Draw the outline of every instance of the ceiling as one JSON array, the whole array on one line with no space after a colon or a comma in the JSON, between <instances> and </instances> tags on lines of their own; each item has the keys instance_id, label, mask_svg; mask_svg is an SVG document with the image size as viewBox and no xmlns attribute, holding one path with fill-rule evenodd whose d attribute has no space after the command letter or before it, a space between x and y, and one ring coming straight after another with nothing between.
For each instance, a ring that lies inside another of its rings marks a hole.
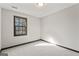
<instances>
[{"instance_id":1,"label":"ceiling","mask_svg":"<svg viewBox=\"0 0 79 59\"><path fill-rule=\"evenodd\" d=\"M36 3L0 3L0 7L7 9L16 11L28 14L29 15L35 16L36 17L40 17L40 18L48 15L59 11L65 8L72 7L70 6L77 4L75 3L46 3L45 6L41 7L38 7L34 4Z\"/></svg>"}]
</instances>

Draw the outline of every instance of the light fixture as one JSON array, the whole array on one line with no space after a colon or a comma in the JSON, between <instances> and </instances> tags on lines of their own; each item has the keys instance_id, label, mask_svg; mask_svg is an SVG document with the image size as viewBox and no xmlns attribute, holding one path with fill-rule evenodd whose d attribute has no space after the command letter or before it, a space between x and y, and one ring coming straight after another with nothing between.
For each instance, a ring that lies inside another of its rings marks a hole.
<instances>
[{"instance_id":1,"label":"light fixture","mask_svg":"<svg viewBox=\"0 0 79 59\"><path fill-rule=\"evenodd\" d=\"M41 7L45 6L45 3L36 3L35 6L37 7Z\"/></svg>"},{"instance_id":2,"label":"light fixture","mask_svg":"<svg viewBox=\"0 0 79 59\"><path fill-rule=\"evenodd\" d=\"M45 3L37 3L38 6L42 7L44 4Z\"/></svg>"}]
</instances>

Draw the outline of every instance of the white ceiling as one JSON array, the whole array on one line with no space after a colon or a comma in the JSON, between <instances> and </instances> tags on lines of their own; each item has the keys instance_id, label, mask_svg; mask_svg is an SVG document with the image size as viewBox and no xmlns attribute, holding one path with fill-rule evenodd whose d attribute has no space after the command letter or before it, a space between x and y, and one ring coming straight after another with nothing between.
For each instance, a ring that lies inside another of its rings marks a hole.
<instances>
[{"instance_id":1,"label":"white ceiling","mask_svg":"<svg viewBox=\"0 0 79 59\"><path fill-rule=\"evenodd\" d=\"M39 7L41 8L35 6L35 3L0 3L0 7L5 8L11 10L18 11L19 12L26 13L26 14L34 16L39 17L47 16L48 15L59 11L65 8L71 7L71 6L76 4L74 3L45 3L47 4L43 7ZM12 8L12 6L17 7L17 9Z\"/></svg>"}]
</instances>

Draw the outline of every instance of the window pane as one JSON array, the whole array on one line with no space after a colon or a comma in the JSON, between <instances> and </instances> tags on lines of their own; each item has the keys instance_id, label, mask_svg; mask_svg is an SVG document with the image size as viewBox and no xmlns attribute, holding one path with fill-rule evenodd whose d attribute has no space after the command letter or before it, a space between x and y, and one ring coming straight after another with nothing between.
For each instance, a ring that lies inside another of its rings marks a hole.
<instances>
[{"instance_id":1,"label":"window pane","mask_svg":"<svg viewBox=\"0 0 79 59\"><path fill-rule=\"evenodd\" d=\"M15 26L20 26L20 23L19 22L15 22Z\"/></svg>"},{"instance_id":2,"label":"window pane","mask_svg":"<svg viewBox=\"0 0 79 59\"><path fill-rule=\"evenodd\" d=\"M20 25L21 26L23 26L21 22Z\"/></svg>"},{"instance_id":3,"label":"window pane","mask_svg":"<svg viewBox=\"0 0 79 59\"><path fill-rule=\"evenodd\" d=\"M19 29L19 27L16 27L17 32Z\"/></svg>"},{"instance_id":4,"label":"window pane","mask_svg":"<svg viewBox=\"0 0 79 59\"><path fill-rule=\"evenodd\" d=\"M22 26L22 19L20 19L20 26Z\"/></svg>"},{"instance_id":5,"label":"window pane","mask_svg":"<svg viewBox=\"0 0 79 59\"><path fill-rule=\"evenodd\" d=\"M26 34L26 31L23 31L23 34Z\"/></svg>"},{"instance_id":6,"label":"window pane","mask_svg":"<svg viewBox=\"0 0 79 59\"><path fill-rule=\"evenodd\" d=\"M22 31L22 27L19 27L19 31Z\"/></svg>"},{"instance_id":7,"label":"window pane","mask_svg":"<svg viewBox=\"0 0 79 59\"><path fill-rule=\"evenodd\" d=\"M22 25L25 26L23 21Z\"/></svg>"},{"instance_id":8,"label":"window pane","mask_svg":"<svg viewBox=\"0 0 79 59\"><path fill-rule=\"evenodd\" d=\"M22 31L25 31L25 27L21 28L24 30Z\"/></svg>"},{"instance_id":9,"label":"window pane","mask_svg":"<svg viewBox=\"0 0 79 59\"><path fill-rule=\"evenodd\" d=\"M19 34L22 34L22 31L19 31Z\"/></svg>"},{"instance_id":10,"label":"window pane","mask_svg":"<svg viewBox=\"0 0 79 59\"><path fill-rule=\"evenodd\" d=\"M17 22L19 22L19 18L15 18L15 22L19 23Z\"/></svg>"}]
</instances>

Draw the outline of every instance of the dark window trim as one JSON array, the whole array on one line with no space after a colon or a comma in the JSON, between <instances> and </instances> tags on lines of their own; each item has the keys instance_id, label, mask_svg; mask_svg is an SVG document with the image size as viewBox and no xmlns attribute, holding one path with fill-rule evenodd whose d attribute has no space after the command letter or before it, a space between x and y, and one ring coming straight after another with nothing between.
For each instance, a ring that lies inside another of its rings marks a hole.
<instances>
[{"instance_id":1,"label":"dark window trim","mask_svg":"<svg viewBox=\"0 0 79 59\"><path fill-rule=\"evenodd\" d=\"M22 36L27 35L27 18L18 16L14 16L14 36ZM26 34L20 34L16 35L16 27L18 26L15 26L15 19L16 17L19 18L25 19L26 21L26 26L19 26L21 27L25 27L26 29Z\"/></svg>"}]
</instances>

